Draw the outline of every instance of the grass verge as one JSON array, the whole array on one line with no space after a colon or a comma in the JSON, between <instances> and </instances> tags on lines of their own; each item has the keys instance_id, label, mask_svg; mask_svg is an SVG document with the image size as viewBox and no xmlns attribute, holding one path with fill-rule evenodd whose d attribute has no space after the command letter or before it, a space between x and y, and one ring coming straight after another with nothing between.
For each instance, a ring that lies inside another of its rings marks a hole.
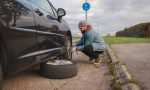
<instances>
[{"instance_id":1,"label":"grass verge","mask_svg":"<svg viewBox=\"0 0 150 90\"><path fill-rule=\"evenodd\" d=\"M120 44L133 43L150 43L150 38L140 38L126 37L120 37L110 36L107 36L103 37L106 43L109 44Z\"/></svg>"}]
</instances>

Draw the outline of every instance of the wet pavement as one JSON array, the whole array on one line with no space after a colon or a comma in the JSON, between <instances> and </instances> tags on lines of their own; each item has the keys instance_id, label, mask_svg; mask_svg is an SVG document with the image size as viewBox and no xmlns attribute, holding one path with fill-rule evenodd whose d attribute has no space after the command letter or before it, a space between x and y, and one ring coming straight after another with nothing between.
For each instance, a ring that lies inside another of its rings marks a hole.
<instances>
[{"instance_id":1,"label":"wet pavement","mask_svg":"<svg viewBox=\"0 0 150 90\"><path fill-rule=\"evenodd\" d=\"M39 66L38 66L35 68L31 69L21 72L16 75L12 76L9 77L4 80L3 89L4 90L111 90L110 86L111 82L110 83L112 76L108 75L104 75L108 72L108 58L106 57L104 62L100 68L97 68L92 64L93 63L88 61L89 58L85 55L80 52L79 51L78 56L75 52L73 55L73 60L77 61L78 63L78 75L72 78L66 79L49 79L42 77L37 73L39 69Z\"/></svg>"},{"instance_id":2,"label":"wet pavement","mask_svg":"<svg viewBox=\"0 0 150 90\"><path fill-rule=\"evenodd\" d=\"M150 67L150 43L136 43L134 44L123 44L111 45L112 48L117 56L118 56L119 60L123 61L125 62L128 69L131 74L135 79L139 80L142 86L142 89L145 90L150 90L150 69L149 71Z\"/></svg>"}]
</instances>

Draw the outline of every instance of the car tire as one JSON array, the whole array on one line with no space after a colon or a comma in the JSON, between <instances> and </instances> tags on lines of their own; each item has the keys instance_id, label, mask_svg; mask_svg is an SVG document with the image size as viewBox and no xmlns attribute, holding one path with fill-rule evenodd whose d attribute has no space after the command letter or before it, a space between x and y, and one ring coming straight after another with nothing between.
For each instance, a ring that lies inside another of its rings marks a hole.
<instances>
[{"instance_id":1,"label":"car tire","mask_svg":"<svg viewBox=\"0 0 150 90\"><path fill-rule=\"evenodd\" d=\"M72 58L72 50L71 52L72 48L72 42L71 37L67 36L65 38L64 48L65 46L64 50L65 50L64 54L63 54L59 56L59 59L64 59L71 60Z\"/></svg>"},{"instance_id":2,"label":"car tire","mask_svg":"<svg viewBox=\"0 0 150 90\"><path fill-rule=\"evenodd\" d=\"M0 67L0 90L2 90L2 84L3 80L2 71L1 64Z\"/></svg>"},{"instance_id":3,"label":"car tire","mask_svg":"<svg viewBox=\"0 0 150 90\"><path fill-rule=\"evenodd\" d=\"M40 70L40 75L46 77L46 78L55 79L62 79L71 78L77 75L78 68L77 67L77 63L73 61L69 61L73 63L72 64L60 65L49 64L52 62L50 61L47 62L41 63Z\"/></svg>"}]
</instances>

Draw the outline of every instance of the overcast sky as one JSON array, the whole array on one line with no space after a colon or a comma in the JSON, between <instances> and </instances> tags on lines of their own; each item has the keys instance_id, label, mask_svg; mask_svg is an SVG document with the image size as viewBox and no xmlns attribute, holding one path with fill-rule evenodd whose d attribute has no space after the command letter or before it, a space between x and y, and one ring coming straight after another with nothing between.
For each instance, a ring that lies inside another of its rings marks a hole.
<instances>
[{"instance_id":1,"label":"overcast sky","mask_svg":"<svg viewBox=\"0 0 150 90\"><path fill-rule=\"evenodd\" d=\"M127 27L129 27L133 25L145 22L149 22L150 20L150 0L88 0L91 6L90 10L88 12L88 22L89 22L93 25L94 29L102 33L109 32L113 32L117 31L122 30ZM78 27L78 22L81 20L85 20L85 13L82 8L82 4L86 1L84 0L50 0L54 5L57 8L63 8L65 9L67 13L65 17L64 17L65 19L68 23L73 31L74 32L79 31L77 25Z\"/></svg>"}]
</instances>

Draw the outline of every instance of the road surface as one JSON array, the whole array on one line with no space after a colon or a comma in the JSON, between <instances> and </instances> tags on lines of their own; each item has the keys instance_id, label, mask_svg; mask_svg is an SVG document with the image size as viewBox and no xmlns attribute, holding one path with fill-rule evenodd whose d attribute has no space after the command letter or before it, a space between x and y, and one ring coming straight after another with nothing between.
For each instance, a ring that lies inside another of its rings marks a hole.
<instances>
[{"instance_id":1,"label":"road surface","mask_svg":"<svg viewBox=\"0 0 150 90\"><path fill-rule=\"evenodd\" d=\"M100 68L94 68L96 67L92 64L93 63L88 61L89 58L85 55L80 52L79 51L78 56L75 52L73 55L73 60L77 61L78 63L78 75L72 78L66 79L49 79L39 76L37 72L39 69L37 66L35 69L31 69L27 70L5 79L4 82L3 86L3 90L111 90L110 86L111 82L110 83L112 76L108 75L104 75L108 72L108 66L107 62L108 60L106 56L105 61Z\"/></svg>"},{"instance_id":2,"label":"road surface","mask_svg":"<svg viewBox=\"0 0 150 90\"><path fill-rule=\"evenodd\" d=\"M133 43L135 44L123 44L113 45L111 46L120 60L125 62L127 67L129 71L133 77L141 82L142 88L144 90L150 90L150 43L137 43L139 44Z\"/></svg>"}]
</instances>

